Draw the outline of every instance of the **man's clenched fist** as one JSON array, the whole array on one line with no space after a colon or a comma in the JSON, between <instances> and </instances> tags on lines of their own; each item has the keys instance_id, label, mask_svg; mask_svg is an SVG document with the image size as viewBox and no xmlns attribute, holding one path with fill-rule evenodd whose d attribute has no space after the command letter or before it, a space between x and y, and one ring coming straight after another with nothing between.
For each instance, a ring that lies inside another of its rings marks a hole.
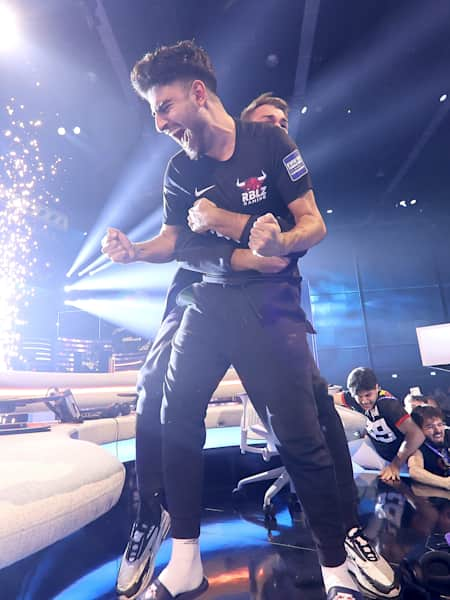
<instances>
[{"instance_id":1,"label":"man's clenched fist","mask_svg":"<svg viewBox=\"0 0 450 600\"><path fill-rule=\"evenodd\" d=\"M134 245L124 233L115 228L108 228L107 233L102 240L101 245L101 249L102 253L109 257L113 262L122 263L128 263L136 260L136 250Z\"/></svg>"},{"instance_id":2,"label":"man's clenched fist","mask_svg":"<svg viewBox=\"0 0 450 600\"><path fill-rule=\"evenodd\" d=\"M188 216L188 224L191 230L196 233L205 233L213 228L214 218L217 208L216 204L206 198L199 198L193 205L189 211Z\"/></svg>"},{"instance_id":3,"label":"man's clenched fist","mask_svg":"<svg viewBox=\"0 0 450 600\"><path fill-rule=\"evenodd\" d=\"M285 252L283 244L281 228L276 218L271 213L267 213L256 220L251 230L249 240L249 247L254 253L260 256L282 256Z\"/></svg>"}]
</instances>

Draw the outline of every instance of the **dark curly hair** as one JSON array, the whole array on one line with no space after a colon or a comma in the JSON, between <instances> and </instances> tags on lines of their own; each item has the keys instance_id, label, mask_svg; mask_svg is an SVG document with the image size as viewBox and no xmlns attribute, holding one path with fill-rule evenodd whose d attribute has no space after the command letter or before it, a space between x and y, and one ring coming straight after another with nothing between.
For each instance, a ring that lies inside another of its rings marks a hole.
<instances>
[{"instance_id":1,"label":"dark curly hair","mask_svg":"<svg viewBox=\"0 0 450 600\"><path fill-rule=\"evenodd\" d=\"M140 96L145 98L148 90L157 85L166 85L178 80L190 82L196 79L203 81L207 88L215 94L217 89L217 82L213 66L207 53L191 41L185 40L171 46L161 46L153 52L145 54L134 66L131 73L131 82L133 87Z\"/></svg>"},{"instance_id":2,"label":"dark curly hair","mask_svg":"<svg viewBox=\"0 0 450 600\"><path fill-rule=\"evenodd\" d=\"M439 418L445 422L445 418L443 412L438 408L431 406L418 406L411 412L411 416L415 423L416 423L421 429L426 419Z\"/></svg>"}]
</instances>

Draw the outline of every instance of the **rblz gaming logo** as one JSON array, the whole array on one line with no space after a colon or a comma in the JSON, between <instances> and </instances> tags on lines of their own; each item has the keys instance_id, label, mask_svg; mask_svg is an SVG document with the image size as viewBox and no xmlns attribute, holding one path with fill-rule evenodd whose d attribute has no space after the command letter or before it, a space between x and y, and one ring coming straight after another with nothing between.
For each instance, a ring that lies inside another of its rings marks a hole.
<instances>
[{"instance_id":1,"label":"rblz gaming logo","mask_svg":"<svg viewBox=\"0 0 450 600\"><path fill-rule=\"evenodd\" d=\"M236 186L241 189L241 194L242 202L244 206L260 202L266 199L267 195L267 186L263 185L267 176L263 169L260 176L248 178L242 182L238 178L236 181Z\"/></svg>"}]
</instances>

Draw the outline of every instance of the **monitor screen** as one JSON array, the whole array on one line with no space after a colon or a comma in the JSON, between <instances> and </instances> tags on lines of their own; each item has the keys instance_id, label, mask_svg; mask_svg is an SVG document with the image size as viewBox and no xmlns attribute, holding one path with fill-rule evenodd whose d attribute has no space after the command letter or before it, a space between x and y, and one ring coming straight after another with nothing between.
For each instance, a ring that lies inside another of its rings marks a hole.
<instances>
[{"instance_id":1,"label":"monitor screen","mask_svg":"<svg viewBox=\"0 0 450 600\"><path fill-rule=\"evenodd\" d=\"M421 358L423 366L433 366L445 368L450 368L450 323L445 323L441 324L422 327L417 327L416 330Z\"/></svg>"}]
</instances>

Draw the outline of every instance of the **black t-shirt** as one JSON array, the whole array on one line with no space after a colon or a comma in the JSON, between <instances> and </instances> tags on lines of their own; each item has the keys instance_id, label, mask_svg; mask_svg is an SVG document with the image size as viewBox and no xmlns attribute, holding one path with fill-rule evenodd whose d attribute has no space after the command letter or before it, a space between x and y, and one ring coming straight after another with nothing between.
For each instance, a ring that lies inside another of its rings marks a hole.
<instances>
[{"instance_id":1,"label":"black t-shirt","mask_svg":"<svg viewBox=\"0 0 450 600\"><path fill-rule=\"evenodd\" d=\"M445 433L444 444L442 447L437 447L427 440L420 448L423 456L425 470L443 477L450 477L450 433L447 429Z\"/></svg>"},{"instance_id":2,"label":"black t-shirt","mask_svg":"<svg viewBox=\"0 0 450 600\"><path fill-rule=\"evenodd\" d=\"M396 455L400 446L403 441L405 436L398 428L410 415L405 410L401 402L396 398L387 394L384 390L380 390L377 401L373 409L364 412L367 418L366 425L366 431L370 438L378 454L387 461L391 461Z\"/></svg>"},{"instance_id":3,"label":"black t-shirt","mask_svg":"<svg viewBox=\"0 0 450 600\"><path fill-rule=\"evenodd\" d=\"M288 207L291 202L304 195L312 186L308 170L295 144L282 129L267 124L244 122L236 120L236 141L234 153L228 161L218 161L207 156L201 156L196 160L190 160L183 150L177 154L169 161L164 180L164 224L186 227L188 210L199 197L206 197L223 209L239 213L258 216L270 212L294 223L294 219ZM251 279L257 272L248 271L246 276ZM236 277L243 278L241 274L230 274L231 278ZM297 270L294 265L291 270Z\"/></svg>"}]
</instances>

